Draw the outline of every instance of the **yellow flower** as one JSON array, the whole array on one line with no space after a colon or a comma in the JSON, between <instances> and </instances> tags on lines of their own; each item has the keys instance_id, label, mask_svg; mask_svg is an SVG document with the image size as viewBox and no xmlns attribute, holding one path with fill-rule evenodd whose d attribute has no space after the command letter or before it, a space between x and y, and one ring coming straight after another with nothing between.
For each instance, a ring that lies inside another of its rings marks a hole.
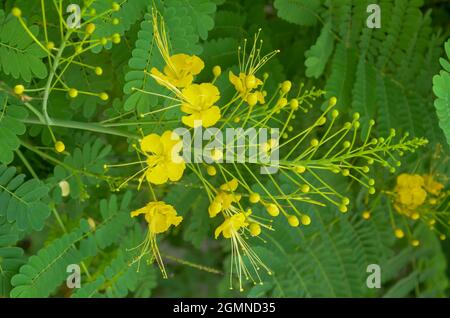
<instances>
[{"instance_id":1,"label":"yellow flower","mask_svg":"<svg viewBox=\"0 0 450 318\"><path fill-rule=\"evenodd\" d=\"M177 213L173 206L167 204L161 201L154 202L149 202L146 206L135 211L131 212L131 217L135 217L144 214L146 222L148 223L151 233L156 234L163 233L167 231L171 226L178 226L181 222L183 218L181 216L177 216Z\"/></svg>"},{"instance_id":2,"label":"yellow flower","mask_svg":"<svg viewBox=\"0 0 450 318\"><path fill-rule=\"evenodd\" d=\"M145 207L132 212L131 213L131 217L135 217L143 214L148 225L149 230L143 243L139 244L136 248L142 246L140 253L132 263L138 262L138 272L142 257L149 254L150 249L151 250L152 256L151 261L156 260L157 263L161 271L163 278L167 278L167 275L162 258L157 245L156 235L167 231L172 226L178 226L184 218L178 216L176 211L173 206L167 204L161 201L149 202Z\"/></svg>"},{"instance_id":3,"label":"yellow flower","mask_svg":"<svg viewBox=\"0 0 450 318\"><path fill-rule=\"evenodd\" d=\"M435 196L438 196L443 188L444 188L444 185L434 180L432 175L424 175L423 177L424 183L424 187L427 192Z\"/></svg>"},{"instance_id":4,"label":"yellow flower","mask_svg":"<svg viewBox=\"0 0 450 318\"><path fill-rule=\"evenodd\" d=\"M233 193L237 189L238 185L238 181L236 179L232 179L232 180L224 184L220 188L220 190L210 205L208 210L210 217L215 217L219 212L223 211L232 210L236 209L231 205L240 201L241 197Z\"/></svg>"},{"instance_id":5,"label":"yellow flower","mask_svg":"<svg viewBox=\"0 0 450 318\"><path fill-rule=\"evenodd\" d=\"M187 87L182 90L182 97L183 101L180 109L185 113L189 114L189 116L182 116L182 122L189 127L194 127L196 121L201 121L201 125L204 127L214 126L221 117L220 110L221 109L213 104L220 99L220 93L217 87L210 83L204 83L200 84L193 84Z\"/></svg>"},{"instance_id":6,"label":"yellow flower","mask_svg":"<svg viewBox=\"0 0 450 318\"><path fill-rule=\"evenodd\" d=\"M234 86L236 90L244 100L248 102L255 97L260 104L264 103L264 96L262 92L256 91L254 96L250 95L251 91L264 83L262 81L251 74L248 75L242 72L237 76L231 71L229 73L229 80ZM253 102L250 104L254 104Z\"/></svg>"},{"instance_id":7,"label":"yellow flower","mask_svg":"<svg viewBox=\"0 0 450 318\"><path fill-rule=\"evenodd\" d=\"M176 134L171 131L166 131L160 136L156 134L151 134L143 138L140 144L142 151L146 154L147 158L146 162L148 166L146 170L145 175L148 181L154 184L162 184L168 181L178 181L182 177L185 167L185 163L183 159L179 154L182 148L182 142L177 134Z\"/></svg>"},{"instance_id":8,"label":"yellow flower","mask_svg":"<svg viewBox=\"0 0 450 318\"><path fill-rule=\"evenodd\" d=\"M410 217L414 214L418 215L417 214L416 210L419 206L423 205L427 197L427 193L423 187L424 185L424 179L419 175L402 174L397 177L397 182L396 186L394 190L396 193L396 197L394 206L398 212L406 215Z\"/></svg>"},{"instance_id":9,"label":"yellow flower","mask_svg":"<svg viewBox=\"0 0 450 318\"><path fill-rule=\"evenodd\" d=\"M164 81L168 82L174 86L181 88L189 86L193 81L195 75L199 74L204 67L204 62L198 57L194 55L191 56L186 54L176 54L167 58L162 74L157 68L151 68L151 73L163 81L158 81L158 83L164 86Z\"/></svg>"},{"instance_id":10,"label":"yellow flower","mask_svg":"<svg viewBox=\"0 0 450 318\"><path fill-rule=\"evenodd\" d=\"M240 291L243 291L242 276L244 276L247 280L251 280L256 284L256 278L261 285L262 283L259 273L259 269L264 269L271 276L271 271L262 261L245 240L245 236L241 236L241 232L246 231L253 236L257 236L260 234L261 230L260 224L247 217L251 214L251 210L247 213L241 212L226 216L224 222L215 229L215 237L216 239L222 234L224 238L229 239L231 243L232 255L230 267L230 289L233 286L232 277L235 272L238 275ZM244 256L248 261L247 263L244 259Z\"/></svg>"},{"instance_id":11,"label":"yellow flower","mask_svg":"<svg viewBox=\"0 0 450 318\"><path fill-rule=\"evenodd\" d=\"M218 227L216 228L215 232L215 236L216 240L218 238L220 234L222 234L224 238L230 238L234 235L236 235L241 228L246 227L250 224L246 221L246 215L243 213L239 213L226 218L224 222Z\"/></svg>"}]
</instances>

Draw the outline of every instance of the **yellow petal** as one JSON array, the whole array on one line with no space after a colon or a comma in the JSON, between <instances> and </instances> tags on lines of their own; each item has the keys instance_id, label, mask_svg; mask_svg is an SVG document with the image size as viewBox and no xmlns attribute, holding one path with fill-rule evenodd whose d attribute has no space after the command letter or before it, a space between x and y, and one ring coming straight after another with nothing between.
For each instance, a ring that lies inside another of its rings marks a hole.
<instances>
[{"instance_id":1,"label":"yellow petal","mask_svg":"<svg viewBox=\"0 0 450 318\"><path fill-rule=\"evenodd\" d=\"M165 165L167 169L167 174L170 181L176 181L180 180L183 175L185 168L185 164L184 162L180 163L166 162Z\"/></svg>"},{"instance_id":2,"label":"yellow petal","mask_svg":"<svg viewBox=\"0 0 450 318\"><path fill-rule=\"evenodd\" d=\"M201 117L203 127L210 127L214 125L218 122L221 117L220 108L216 106L214 106L202 112L201 113L200 117Z\"/></svg>"},{"instance_id":3,"label":"yellow petal","mask_svg":"<svg viewBox=\"0 0 450 318\"><path fill-rule=\"evenodd\" d=\"M162 153L164 148L163 149L163 145L161 142L161 137L156 134L151 134L146 136L140 141L141 150L148 153L153 153L158 155Z\"/></svg>"},{"instance_id":4,"label":"yellow petal","mask_svg":"<svg viewBox=\"0 0 450 318\"><path fill-rule=\"evenodd\" d=\"M146 177L148 181L156 185L166 183L168 179L167 169L166 171L165 165L161 164L159 164L153 168L149 168L146 173Z\"/></svg>"},{"instance_id":5,"label":"yellow petal","mask_svg":"<svg viewBox=\"0 0 450 318\"><path fill-rule=\"evenodd\" d=\"M232 179L232 180L220 186L220 189L225 191L229 191L232 192L236 190L238 186L238 182L237 179Z\"/></svg>"}]
</instances>

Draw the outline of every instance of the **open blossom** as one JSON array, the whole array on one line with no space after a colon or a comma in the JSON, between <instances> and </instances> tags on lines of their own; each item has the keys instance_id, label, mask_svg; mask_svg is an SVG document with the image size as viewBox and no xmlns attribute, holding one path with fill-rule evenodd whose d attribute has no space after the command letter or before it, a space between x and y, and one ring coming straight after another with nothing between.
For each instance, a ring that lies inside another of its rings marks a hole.
<instances>
[{"instance_id":1,"label":"open blossom","mask_svg":"<svg viewBox=\"0 0 450 318\"><path fill-rule=\"evenodd\" d=\"M183 218L181 216L177 216L177 213L173 206L167 204L161 201L154 202L149 202L146 206L135 211L131 212L131 217L135 217L143 214L147 223L148 223L150 231L154 234L157 234L165 232L172 226L178 226L181 222Z\"/></svg>"},{"instance_id":2,"label":"open blossom","mask_svg":"<svg viewBox=\"0 0 450 318\"><path fill-rule=\"evenodd\" d=\"M210 127L217 123L221 116L219 107L214 105L220 98L220 93L217 87L210 83L203 83L201 84L193 84L187 87L182 90L182 100L181 110L190 115L182 117L182 122L189 127L193 127L201 121L201 125L204 127Z\"/></svg>"},{"instance_id":3,"label":"open blossom","mask_svg":"<svg viewBox=\"0 0 450 318\"><path fill-rule=\"evenodd\" d=\"M145 153L147 157L146 161L148 166L145 175L148 181L154 184L162 184L168 181L178 181L182 176L185 169L185 163L179 154L182 149L182 143L178 135L177 135L171 131L166 131L160 136L156 134L151 134L143 138L141 142L141 150Z\"/></svg>"},{"instance_id":4,"label":"open blossom","mask_svg":"<svg viewBox=\"0 0 450 318\"><path fill-rule=\"evenodd\" d=\"M173 206L161 201L155 201L149 203L144 207L130 213L132 218L133 217L144 215L145 219L148 224L148 231L144 242L137 246L142 246L141 252L134 262L138 262L140 264L141 259L151 252L152 254L152 259L156 260L164 278L168 278L161 255L158 248L156 237L157 234L163 233L169 230L171 226L177 226L182 222L183 218L177 215L177 213Z\"/></svg>"},{"instance_id":5,"label":"open blossom","mask_svg":"<svg viewBox=\"0 0 450 318\"><path fill-rule=\"evenodd\" d=\"M151 73L161 80L166 81L173 85L173 86L181 88L189 86L193 81L195 75L199 74L204 67L204 62L198 57L194 55L180 54L176 54L167 58L166 64L164 67L162 72L155 68L151 68ZM165 85L160 81L158 82L163 85Z\"/></svg>"},{"instance_id":6,"label":"open blossom","mask_svg":"<svg viewBox=\"0 0 450 318\"><path fill-rule=\"evenodd\" d=\"M223 237L228 239L237 234L240 229L248 226L250 224L246 221L246 217L245 213L239 213L226 218L222 224L218 227L216 228L215 233L215 238L217 239L221 233Z\"/></svg>"}]
</instances>

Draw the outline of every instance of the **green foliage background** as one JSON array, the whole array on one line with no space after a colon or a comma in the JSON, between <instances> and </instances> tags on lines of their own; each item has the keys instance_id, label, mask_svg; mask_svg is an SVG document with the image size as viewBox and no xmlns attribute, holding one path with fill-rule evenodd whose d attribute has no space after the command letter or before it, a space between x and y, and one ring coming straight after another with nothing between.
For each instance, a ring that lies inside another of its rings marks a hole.
<instances>
[{"instance_id":1,"label":"green foliage background","mask_svg":"<svg viewBox=\"0 0 450 318\"><path fill-rule=\"evenodd\" d=\"M70 154L55 161L45 156L45 151L30 151L31 144L53 146L48 129L36 123L34 116L19 100L8 95L8 89L19 83L39 87L48 75L46 55L28 36L9 13L14 5L20 7L35 36L42 40L42 23L39 0L5 0L0 9L0 297L147 297L151 296L180 297L248 296L311 297L449 297L449 241L440 242L434 233L420 225L413 227L422 242L420 249L394 238L388 214L389 202L382 197L374 209L370 220L363 220L360 213L372 207L355 184L337 184L355 202L345 216L330 208L303 207L314 221L308 228L291 228L281 219L265 244L255 240L256 251L277 274L266 278L266 283L248 289L243 293L228 290L228 243L212 239L214 227L206 212L209 201L191 176L185 176L179 184L158 191L158 195L174 206L185 219L183 227L174 229L162 242L161 249L167 256L168 280L162 279L155 265L137 267L128 265L135 255L127 250L143 241L144 229L128 216L130 211L143 205L146 195L132 190L111 194L109 185L112 181L103 175L103 164L124 161L130 155L126 139L100 131L70 130L72 122L98 122L132 110L137 115L153 110L159 99L130 89L136 87L157 92L162 89L142 71L149 66L162 66L162 61L152 48L151 8L148 0L123 1L121 11L112 14L121 20L118 26L105 21L98 24L93 37L98 38L116 32L123 36L121 43L94 49L81 57L83 62L101 65L105 76L97 77L80 68L64 74L66 82L95 91L107 91L111 99L106 102L90 96L69 100L65 94L54 92L50 100L49 111L55 121L54 132L65 144ZM444 43L450 36L450 4L442 1L396 0L168 0L155 2L165 19L174 51L200 55L209 69L220 64L224 73L236 64L237 46L261 27L266 49L280 49L281 53L265 67L273 85L285 79L325 88L327 97L338 96L338 110L350 118L352 112L360 112L363 124L373 117L377 122L375 135L388 134L391 127L431 141L427 147L406 158L401 170L427 172L430 165L429 155L439 143L446 157L450 140L450 42ZM83 272L82 287L73 292L65 288L66 266L82 263L89 273ZM380 264L382 271L382 289L366 288L366 266L373 263ZM370 29L365 26L367 4L381 4L382 29ZM167 112L145 127L146 131L160 132L171 127L169 119L180 118L178 113ZM388 189L394 184L394 176L377 170L373 176L386 182L381 187ZM67 179L71 188L70 196L63 199L58 183ZM215 274L176 260L177 258L226 273ZM94 6L99 9L112 5L110 0L96 0ZM58 21L54 8L48 5L48 21ZM441 173L449 175L448 164L440 167ZM126 138L133 130L119 129ZM89 225L88 218L95 220L95 229ZM296 129L308 126L299 120Z\"/></svg>"}]
</instances>

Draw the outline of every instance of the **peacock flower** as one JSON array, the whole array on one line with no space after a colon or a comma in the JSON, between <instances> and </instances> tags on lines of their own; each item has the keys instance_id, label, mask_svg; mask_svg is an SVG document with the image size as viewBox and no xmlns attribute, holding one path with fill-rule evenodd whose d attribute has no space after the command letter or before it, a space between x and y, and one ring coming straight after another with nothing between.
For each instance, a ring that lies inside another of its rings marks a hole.
<instances>
[{"instance_id":1,"label":"peacock flower","mask_svg":"<svg viewBox=\"0 0 450 318\"><path fill-rule=\"evenodd\" d=\"M148 224L150 231L155 234L165 233L171 226L178 226L181 222L183 218L181 216L177 216L177 213L173 206L166 204L160 200L155 202L149 202L146 206L135 211L131 212L131 217L135 217L144 214L145 219Z\"/></svg>"},{"instance_id":2,"label":"peacock flower","mask_svg":"<svg viewBox=\"0 0 450 318\"><path fill-rule=\"evenodd\" d=\"M229 80L231 84L233 84L236 90L239 94L242 99L251 104L253 104L252 99L254 99L261 104L265 103L263 93L259 91L251 92L259 86L264 83L253 74L246 74L242 72L237 76L231 70L229 73Z\"/></svg>"},{"instance_id":3,"label":"peacock flower","mask_svg":"<svg viewBox=\"0 0 450 318\"><path fill-rule=\"evenodd\" d=\"M198 57L194 55L180 54L176 54L165 58L166 62L162 72L155 68L151 68L151 74L156 75L157 81L160 85L167 86L163 83L167 82L176 87L180 88L187 87L192 84L195 75L199 74L204 67L204 62Z\"/></svg>"},{"instance_id":4,"label":"peacock flower","mask_svg":"<svg viewBox=\"0 0 450 318\"><path fill-rule=\"evenodd\" d=\"M243 228L247 227L249 224L246 220L246 215L243 213L239 213L226 218L224 222L218 227L216 228L215 233L215 238L217 239L221 233L223 237L228 239L232 237L234 234L234 236Z\"/></svg>"},{"instance_id":5,"label":"peacock flower","mask_svg":"<svg viewBox=\"0 0 450 318\"><path fill-rule=\"evenodd\" d=\"M221 117L220 108L214 105L220 98L220 93L217 87L210 83L204 83L200 84L193 84L187 87L182 90L182 99L181 110L190 115L182 117L182 122L189 127L194 127L200 123L204 127L210 127L217 123Z\"/></svg>"},{"instance_id":6,"label":"peacock flower","mask_svg":"<svg viewBox=\"0 0 450 318\"><path fill-rule=\"evenodd\" d=\"M237 209L231 204L240 202L241 196L233 192L238 188L238 183L237 179L232 179L232 180L220 186L220 189L214 199L210 205L208 209L210 217L214 217L218 214L223 211L234 211Z\"/></svg>"},{"instance_id":7,"label":"peacock flower","mask_svg":"<svg viewBox=\"0 0 450 318\"><path fill-rule=\"evenodd\" d=\"M402 174L397 177L397 182L396 186L394 190L396 194L396 201L394 206L399 213L412 217L412 215L417 213L416 209L424 203L427 197L427 193L423 187L424 185L424 179L419 175Z\"/></svg>"},{"instance_id":8,"label":"peacock flower","mask_svg":"<svg viewBox=\"0 0 450 318\"><path fill-rule=\"evenodd\" d=\"M146 238L143 243L137 246L138 247L143 246L140 253L133 263L138 262L138 269L139 271L140 260L146 255L148 255L150 250L151 250L153 258L156 260L164 278L167 278L167 274L157 244L156 235L168 231L171 226L178 226L184 218L178 216L176 211L173 206L167 204L161 201L149 202L145 207L144 207L130 213L132 218L143 214L145 219L148 224L148 230Z\"/></svg>"},{"instance_id":9,"label":"peacock flower","mask_svg":"<svg viewBox=\"0 0 450 318\"><path fill-rule=\"evenodd\" d=\"M183 159L179 154L182 149L182 142L177 134L171 131L166 131L160 136L156 134L151 134L142 138L140 145L142 151L146 156L147 167L145 171L145 176L148 181L157 185L166 183L168 180L172 181L176 181L180 180L185 169L185 163Z\"/></svg>"},{"instance_id":10,"label":"peacock flower","mask_svg":"<svg viewBox=\"0 0 450 318\"><path fill-rule=\"evenodd\" d=\"M162 73L155 68L151 68L151 73L160 85L166 86L170 85L181 88L189 86L192 82L195 75L199 74L204 67L204 62L198 57L194 55L180 54L171 55L168 42L167 34L163 17L159 13L154 11L152 15L153 21L153 34L155 42L162 57L165 63Z\"/></svg>"},{"instance_id":11,"label":"peacock flower","mask_svg":"<svg viewBox=\"0 0 450 318\"><path fill-rule=\"evenodd\" d=\"M230 288L231 290L233 285L232 280L234 270L238 276L240 290L243 291L242 280L242 274L247 280L249 279L256 283L255 278L262 284L262 281L259 274L261 268L267 271L268 275L272 275L271 271L262 261L259 257L250 247L243 237L245 231L249 232L253 235L254 230L251 227L256 225L258 229L257 235L259 235L260 229L259 224L250 222L252 221L248 217L250 213L239 212L231 215L226 216L224 222L215 229L215 236L216 240L222 233L223 237L231 240L232 255L232 259L230 267ZM244 256L248 259L249 263L244 260Z\"/></svg>"}]
</instances>

